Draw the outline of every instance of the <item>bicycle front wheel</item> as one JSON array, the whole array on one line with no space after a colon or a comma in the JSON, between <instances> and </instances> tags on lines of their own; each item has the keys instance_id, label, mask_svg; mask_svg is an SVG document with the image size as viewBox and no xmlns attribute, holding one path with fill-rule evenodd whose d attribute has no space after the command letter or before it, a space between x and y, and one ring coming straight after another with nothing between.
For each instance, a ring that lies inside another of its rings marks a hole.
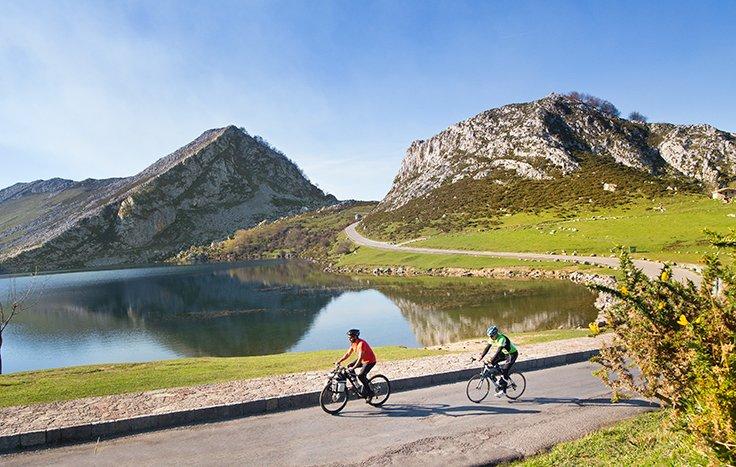
<instances>
[{"instance_id":1,"label":"bicycle front wheel","mask_svg":"<svg viewBox=\"0 0 736 467\"><path fill-rule=\"evenodd\" d=\"M487 397L490 391L490 384L488 379L481 374L476 374L468 382L466 390L466 393L469 400L475 403L479 403Z\"/></svg>"},{"instance_id":2,"label":"bicycle front wheel","mask_svg":"<svg viewBox=\"0 0 736 467\"><path fill-rule=\"evenodd\" d=\"M516 372L509 375L509 382L506 389L506 397L512 400L516 400L524 393L526 386L526 381L524 375L520 373Z\"/></svg>"},{"instance_id":3,"label":"bicycle front wheel","mask_svg":"<svg viewBox=\"0 0 736 467\"><path fill-rule=\"evenodd\" d=\"M390 382L386 376L378 374L369 379L370 386L374 393L374 395L368 403L373 406L378 407L384 404L388 399L391 392Z\"/></svg>"},{"instance_id":4,"label":"bicycle front wheel","mask_svg":"<svg viewBox=\"0 0 736 467\"><path fill-rule=\"evenodd\" d=\"M335 391L335 383L329 382L323 389L320 394L320 405L325 412L334 415L338 414L345 406L347 404L348 398L347 390L343 391Z\"/></svg>"}]
</instances>

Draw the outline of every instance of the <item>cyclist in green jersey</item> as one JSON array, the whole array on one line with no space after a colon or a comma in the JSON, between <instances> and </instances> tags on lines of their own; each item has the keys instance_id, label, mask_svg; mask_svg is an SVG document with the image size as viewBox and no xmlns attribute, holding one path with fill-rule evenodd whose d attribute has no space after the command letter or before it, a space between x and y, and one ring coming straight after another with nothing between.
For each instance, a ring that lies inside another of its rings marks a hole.
<instances>
[{"instance_id":1,"label":"cyclist in green jersey","mask_svg":"<svg viewBox=\"0 0 736 467\"><path fill-rule=\"evenodd\" d=\"M513 366L518 357L518 351L509 338L498 330L497 326L490 326L487 330L487 334L489 338L487 345L478 359L482 361L492 346L496 345L497 349L490 362L491 366L505 360L504 365L499 365L502 371L503 378L499 378L499 388L496 392L496 397L501 397L505 392L511 367Z\"/></svg>"}]
</instances>

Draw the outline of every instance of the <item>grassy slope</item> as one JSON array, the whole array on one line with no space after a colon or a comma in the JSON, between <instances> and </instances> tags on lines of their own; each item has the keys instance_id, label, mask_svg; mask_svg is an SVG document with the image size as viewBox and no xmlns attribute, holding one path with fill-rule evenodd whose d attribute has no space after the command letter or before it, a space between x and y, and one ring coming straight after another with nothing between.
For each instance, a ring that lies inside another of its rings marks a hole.
<instances>
[{"instance_id":1,"label":"grassy slope","mask_svg":"<svg viewBox=\"0 0 736 467\"><path fill-rule=\"evenodd\" d=\"M319 351L245 357L213 357L178 359L143 363L94 365L0 375L0 407L14 406L75 399L84 397L135 392L165 388L190 386L324 369L328 369L337 358L342 355L343 350L324 350ZM416 349L392 346L375 348L378 358L382 361L397 360L447 354L447 350L431 349ZM522 333L513 335L514 340L521 344L530 344L584 336L588 331L576 330L552 330L539 332Z\"/></svg>"},{"instance_id":2,"label":"grassy slope","mask_svg":"<svg viewBox=\"0 0 736 467\"><path fill-rule=\"evenodd\" d=\"M524 460L513 465L532 467L542 466L577 465L596 466L653 465L708 465L707 457L695 449L692 439L684 432L667 427L668 411L659 411L641 415L608 428L597 431L579 440L560 444L554 447L550 452Z\"/></svg>"},{"instance_id":3,"label":"grassy slope","mask_svg":"<svg viewBox=\"0 0 736 467\"><path fill-rule=\"evenodd\" d=\"M345 239L340 244L340 235L344 228L353 222L356 214L364 214L375 208L376 202L356 202L348 205L329 208L288 217L251 228L236 231L231 238L212 246L193 247L179 255L179 260L194 255L203 255L214 261L227 261L257 258L299 257L304 258L323 259L349 251L353 247Z\"/></svg>"},{"instance_id":4,"label":"grassy slope","mask_svg":"<svg viewBox=\"0 0 736 467\"><path fill-rule=\"evenodd\" d=\"M338 266L409 266L421 269L451 267L475 269L480 268L525 268L547 270L578 270L594 273L613 274L611 269L572 263L544 261L530 261L505 258L477 257L458 255L442 255L407 253L383 250L366 247L360 247L353 253L340 257L337 263Z\"/></svg>"},{"instance_id":5,"label":"grassy slope","mask_svg":"<svg viewBox=\"0 0 736 467\"><path fill-rule=\"evenodd\" d=\"M509 337L513 337L513 342L518 345L524 345L535 344L568 339L584 337L588 336L591 332L587 329L556 329L558 330L538 331L532 331L513 335L509 334Z\"/></svg>"},{"instance_id":6,"label":"grassy slope","mask_svg":"<svg viewBox=\"0 0 736 467\"><path fill-rule=\"evenodd\" d=\"M51 197L47 194L35 194L25 195L20 198L8 200L2 203L2 208L0 208L0 234L6 231L21 225L26 225L39 218L45 216L57 206L78 196L85 194L84 190L78 188L65 190ZM25 234L26 229L20 229L20 230L4 238L0 238L2 242L10 241Z\"/></svg>"},{"instance_id":7,"label":"grassy slope","mask_svg":"<svg viewBox=\"0 0 736 467\"><path fill-rule=\"evenodd\" d=\"M553 178L545 180L527 180L508 173L491 173L488 178L478 180L468 177L455 183L446 183L422 197L415 198L396 210L372 212L362 223L369 237L380 239L407 240L441 232L448 233L471 229L492 229L502 224L507 214L553 212L560 216L573 216L597 208L599 214L620 206L624 206L641 199L666 198L676 195L674 189L679 193L691 193L703 196L703 188L684 179L665 176L654 176L638 170L626 167L606 157L580 153L576 155L581 169L565 176L552 170ZM603 182L616 184L618 188L613 192L603 190Z\"/></svg>"},{"instance_id":8,"label":"grassy slope","mask_svg":"<svg viewBox=\"0 0 736 467\"><path fill-rule=\"evenodd\" d=\"M616 245L635 246L639 256L656 259L696 262L710 249L704 239L703 228L724 232L736 226L736 218L727 215L736 212L736 207L700 196L679 195L669 198L662 198L655 201L641 199L628 205L609 208L604 211L578 213L574 218L564 218L551 212L539 214L520 213L502 218L502 223L494 230L469 229L456 233L434 235L422 241L413 242L417 246L478 250L546 252L576 251L581 254L594 253L607 256ZM664 208L663 212L651 208L660 206Z\"/></svg>"}]
</instances>

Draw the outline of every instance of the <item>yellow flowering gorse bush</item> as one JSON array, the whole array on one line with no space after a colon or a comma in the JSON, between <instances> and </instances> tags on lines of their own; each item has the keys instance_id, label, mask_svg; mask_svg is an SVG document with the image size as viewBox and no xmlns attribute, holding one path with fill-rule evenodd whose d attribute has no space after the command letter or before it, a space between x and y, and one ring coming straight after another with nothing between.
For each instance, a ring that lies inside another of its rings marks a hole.
<instances>
[{"instance_id":1,"label":"yellow flowering gorse bush","mask_svg":"<svg viewBox=\"0 0 736 467\"><path fill-rule=\"evenodd\" d=\"M626 253L621 254L621 264L624 276L618 289L599 286L591 287L610 293L620 300L606 312L607 325L614 333L614 340L594 359L603 366L597 373L614 391L614 399L623 391L636 391L644 396L658 399L663 405L672 407L677 418L718 461L736 464L736 310L736 276L733 269L724 267L716 257L707 257L700 286L690 282L686 284L673 280L670 269L666 266L656 280L650 279L635 267Z\"/></svg>"}]
</instances>

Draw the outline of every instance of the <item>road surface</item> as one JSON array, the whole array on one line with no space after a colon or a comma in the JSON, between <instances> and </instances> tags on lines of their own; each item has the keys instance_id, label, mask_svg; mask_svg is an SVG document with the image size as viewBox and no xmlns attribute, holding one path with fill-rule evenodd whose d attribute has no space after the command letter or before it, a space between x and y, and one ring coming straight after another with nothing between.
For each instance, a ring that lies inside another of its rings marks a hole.
<instances>
[{"instance_id":1,"label":"road surface","mask_svg":"<svg viewBox=\"0 0 736 467\"><path fill-rule=\"evenodd\" d=\"M592 264L610 267L619 267L619 258L592 256L579 256L522 252L508 252L482 251L413 247L368 239L360 234L356 229L359 221L345 228L346 235L356 244L378 249L411 253L435 254L448 255L446 254L521 259L546 260L552 261L556 260L581 263L586 262ZM633 260L636 267L640 269L651 278L658 276L664 264L660 262L645 260ZM689 269L678 267L672 267L672 278L682 282L688 279L699 285L701 278L699 274Z\"/></svg>"},{"instance_id":2,"label":"road surface","mask_svg":"<svg viewBox=\"0 0 736 467\"><path fill-rule=\"evenodd\" d=\"M653 408L645 401L637 399L611 404L608 391L591 373L597 366L587 362L527 373L527 391L517 403L491 396L481 404L473 404L465 397L465 382L393 394L383 409L370 407L360 400L351 400L340 416L330 416L317 407L203 425L154 432L118 439L10 455L0 458L2 465L174 465L187 464L290 465L355 464L374 465L463 465L494 462L534 453L562 441L578 438L589 432Z\"/></svg>"}]
</instances>

